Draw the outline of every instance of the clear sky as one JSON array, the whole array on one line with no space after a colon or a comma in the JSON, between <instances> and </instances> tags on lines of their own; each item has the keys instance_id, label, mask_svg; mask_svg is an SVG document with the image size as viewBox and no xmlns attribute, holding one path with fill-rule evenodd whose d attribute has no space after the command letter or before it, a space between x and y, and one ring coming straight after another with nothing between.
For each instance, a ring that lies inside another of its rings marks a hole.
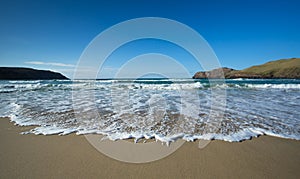
<instances>
[{"instance_id":1,"label":"clear sky","mask_svg":"<svg viewBox=\"0 0 300 179\"><path fill-rule=\"evenodd\" d=\"M124 0L94 1L39 0L35 1L29 0L18 1L14 0L0 0L0 66L19 66L58 71L70 77L75 66L82 52L93 38L104 30L117 23L134 18L143 17L161 17L173 19L191 27L203 36L214 50L222 66L239 69L283 58L300 57L300 15L299 11L300 1L296 0L242 0L238 1L228 0L212 0L208 1L194 0L177 1L147 0L136 0L128 1ZM174 49L170 51L182 55L181 50L171 44L150 40L147 40L129 44L115 54L115 58L106 64L107 70L119 68L123 61L119 58L131 52L136 55L144 53L164 53L163 49ZM191 74L199 70L196 66L188 63L188 55L184 58L180 58L179 62L186 66Z\"/></svg>"}]
</instances>

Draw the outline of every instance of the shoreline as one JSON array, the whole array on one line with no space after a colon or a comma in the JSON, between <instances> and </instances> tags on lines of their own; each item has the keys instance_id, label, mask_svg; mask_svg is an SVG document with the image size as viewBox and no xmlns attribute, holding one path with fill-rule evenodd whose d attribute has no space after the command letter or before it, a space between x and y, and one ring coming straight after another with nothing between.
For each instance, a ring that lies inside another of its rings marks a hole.
<instances>
[{"instance_id":1,"label":"shoreline","mask_svg":"<svg viewBox=\"0 0 300 179\"><path fill-rule=\"evenodd\" d=\"M30 126L26 127L15 126L8 118L0 118L0 137L1 141L0 168L0 178L69 178L73 177L80 178L86 177L91 178L125 178L163 178L259 178L300 178L300 141L266 136L262 136L248 140L233 143L216 140L211 141L205 148L199 150L197 142L186 142L176 151L170 155L162 159L153 162L141 164L136 164L121 162L110 158L96 150L86 139L83 135L78 136L74 134L63 136L51 135L47 136L39 135L22 135L19 133L31 128Z\"/></svg>"}]
</instances>

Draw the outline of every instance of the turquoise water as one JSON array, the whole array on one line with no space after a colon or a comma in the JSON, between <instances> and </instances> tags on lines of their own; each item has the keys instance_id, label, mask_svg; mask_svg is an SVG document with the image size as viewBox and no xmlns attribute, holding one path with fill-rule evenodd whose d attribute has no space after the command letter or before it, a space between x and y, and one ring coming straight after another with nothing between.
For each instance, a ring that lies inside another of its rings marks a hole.
<instances>
[{"instance_id":1,"label":"turquoise water","mask_svg":"<svg viewBox=\"0 0 300 179\"><path fill-rule=\"evenodd\" d=\"M38 126L25 133L51 135L49 134L65 135L70 133L85 134L94 133L106 135L109 139L114 140L130 138L155 138L164 142L171 142L179 138L191 141L197 139L216 139L228 141L238 141L261 135L268 135L285 138L300 140L300 80L292 79L239 79L222 81L218 80L166 79L108 79L104 80L54 80L22 81L0 81L0 116L7 116L15 123L22 126L34 125Z\"/></svg>"}]
</instances>

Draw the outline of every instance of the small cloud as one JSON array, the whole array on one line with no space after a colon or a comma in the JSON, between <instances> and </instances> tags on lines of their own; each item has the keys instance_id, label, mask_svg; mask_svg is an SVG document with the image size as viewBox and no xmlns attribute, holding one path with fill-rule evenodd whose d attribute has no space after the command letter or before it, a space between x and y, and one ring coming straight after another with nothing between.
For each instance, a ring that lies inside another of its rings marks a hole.
<instances>
[{"instance_id":1,"label":"small cloud","mask_svg":"<svg viewBox=\"0 0 300 179\"><path fill-rule=\"evenodd\" d=\"M60 63L52 62L48 62L34 61L28 61L24 63L26 63L26 64L41 65L55 66L64 67L75 67L75 65L69 64Z\"/></svg>"}]
</instances>

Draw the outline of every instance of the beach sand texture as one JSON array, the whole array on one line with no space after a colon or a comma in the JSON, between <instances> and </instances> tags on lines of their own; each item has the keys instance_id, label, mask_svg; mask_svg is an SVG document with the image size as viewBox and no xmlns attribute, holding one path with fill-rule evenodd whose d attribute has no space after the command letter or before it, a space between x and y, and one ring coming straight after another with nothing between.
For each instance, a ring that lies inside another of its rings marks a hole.
<instances>
[{"instance_id":1,"label":"beach sand texture","mask_svg":"<svg viewBox=\"0 0 300 179\"><path fill-rule=\"evenodd\" d=\"M237 142L233 143L221 141L213 141L204 148L199 150L197 142L187 142L175 152L167 157L157 161L143 164L134 164L117 161L106 156L95 149L86 139L83 135L77 136L73 134L65 136L49 135L51 136L33 135L20 135L20 132L24 131L30 127L21 127L15 126L6 118L0 118L0 138L1 142L0 165L0 178L300 178L300 141L264 136L241 142Z\"/></svg>"}]
</instances>

